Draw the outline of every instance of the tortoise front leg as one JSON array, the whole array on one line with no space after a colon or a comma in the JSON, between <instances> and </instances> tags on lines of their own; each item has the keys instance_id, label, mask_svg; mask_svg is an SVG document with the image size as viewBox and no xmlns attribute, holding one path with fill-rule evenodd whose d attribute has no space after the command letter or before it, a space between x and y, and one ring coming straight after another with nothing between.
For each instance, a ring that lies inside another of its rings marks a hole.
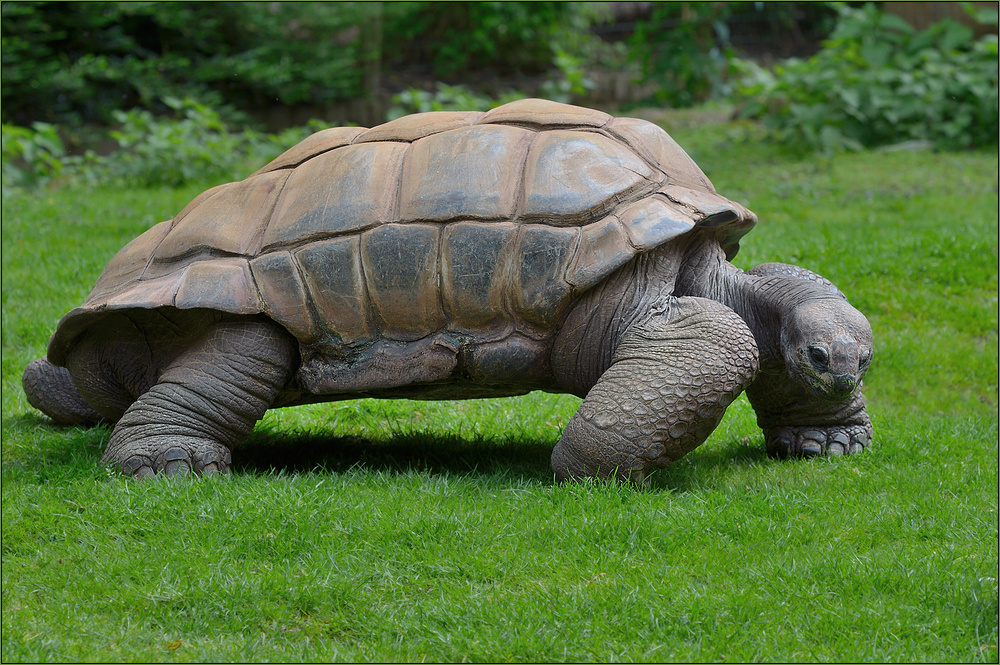
<instances>
[{"instance_id":1,"label":"tortoise front leg","mask_svg":"<svg viewBox=\"0 0 1000 665\"><path fill-rule=\"evenodd\" d=\"M608 370L597 381L568 425L552 454L552 467L558 480L588 477L616 479L640 484L652 468L664 468L701 444L718 425L727 407L754 377L758 368L757 345L748 327L736 313L717 302L700 298L674 298L625 332Z\"/></svg>"},{"instance_id":2,"label":"tortoise front leg","mask_svg":"<svg viewBox=\"0 0 1000 665\"><path fill-rule=\"evenodd\" d=\"M198 473L227 470L231 460L230 451L248 435L257 421L272 404L295 370L296 348L294 340L282 329L271 321L224 321L212 326L206 334L169 364L152 387L129 406L114 429L102 461L117 466L125 473L136 476L146 476L161 472L169 475L191 471Z\"/></svg>"}]
</instances>

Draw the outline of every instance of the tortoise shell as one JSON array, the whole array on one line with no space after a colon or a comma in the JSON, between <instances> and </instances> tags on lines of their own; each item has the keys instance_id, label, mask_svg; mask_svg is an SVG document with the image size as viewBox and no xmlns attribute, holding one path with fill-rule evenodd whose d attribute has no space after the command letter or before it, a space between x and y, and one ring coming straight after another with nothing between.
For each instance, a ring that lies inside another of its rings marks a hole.
<instances>
[{"instance_id":1,"label":"tortoise shell","mask_svg":"<svg viewBox=\"0 0 1000 665\"><path fill-rule=\"evenodd\" d=\"M752 212L720 196L693 160L661 128L645 121L537 99L525 99L485 112L436 112L406 116L373 128L343 127L318 131L243 181L218 186L199 195L173 219L156 225L125 246L108 264L84 304L63 317L49 345L49 360L60 366L81 331L108 312L133 308L210 309L240 315L266 315L287 329L301 344L303 383L315 394L351 388L360 380L359 368L331 380L330 366L367 352L377 365L380 343L421 358L442 345L452 357L466 341L503 347L544 343L555 334L572 301L634 257L699 227L714 230L729 255L735 254L739 240L756 222ZM493 363L510 362L511 353L499 354Z\"/></svg>"}]
</instances>

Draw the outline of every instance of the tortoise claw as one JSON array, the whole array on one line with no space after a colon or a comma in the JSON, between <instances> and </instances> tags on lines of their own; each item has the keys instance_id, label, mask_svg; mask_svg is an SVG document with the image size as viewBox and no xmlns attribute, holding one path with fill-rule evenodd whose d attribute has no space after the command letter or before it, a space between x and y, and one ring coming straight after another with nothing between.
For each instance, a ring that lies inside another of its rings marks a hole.
<instances>
[{"instance_id":1,"label":"tortoise claw","mask_svg":"<svg viewBox=\"0 0 1000 665\"><path fill-rule=\"evenodd\" d=\"M152 459L145 455L139 454L133 455L120 462L118 466L122 473L137 479L155 476L161 474L165 476L210 475L227 472L231 461L231 455L227 448L224 452L210 448L195 448L191 450L184 446L175 445L168 448Z\"/></svg>"},{"instance_id":2,"label":"tortoise claw","mask_svg":"<svg viewBox=\"0 0 1000 665\"><path fill-rule=\"evenodd\" d=\"M799 457L836 456L859 454L870 447L872 440L871 425L848 425L819 428L789 427L778 428L765 432L768 454L776 458Z\"/></svg>"}]
</instances>

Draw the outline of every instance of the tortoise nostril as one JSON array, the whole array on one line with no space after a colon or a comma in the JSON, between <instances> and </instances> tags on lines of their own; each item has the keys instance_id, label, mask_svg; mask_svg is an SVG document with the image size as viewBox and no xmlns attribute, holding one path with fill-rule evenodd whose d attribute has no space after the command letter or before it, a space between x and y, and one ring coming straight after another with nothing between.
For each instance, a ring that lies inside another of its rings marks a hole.
<instances>
[{"instance_id":1,"label":"tortoise nostril","mask_svg":"<svg viewBox=\"0 0 1000 665\"><path fill-rule=\"evenodd\" d=\"M834 378L834 386L838 392L851 392L857 385L855 377L850 375L839 375Z\"/></svg>"}]
</instances>

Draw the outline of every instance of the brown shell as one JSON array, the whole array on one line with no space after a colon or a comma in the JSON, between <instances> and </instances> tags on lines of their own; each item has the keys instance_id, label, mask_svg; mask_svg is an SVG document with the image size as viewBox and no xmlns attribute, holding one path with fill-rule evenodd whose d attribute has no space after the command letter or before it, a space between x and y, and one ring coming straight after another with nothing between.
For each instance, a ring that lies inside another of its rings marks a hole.
<instances>
[{"instance_id":1,"label":"brown shell","mask_svg":"<svg viewBox=\"0 0 1000 665\"><path fill-rule=\"evenodd\" d=\"M730 254L756 221L752 212L718 195L704 173L664 131L650 122L529 98L488 111L413 114L370 129L354 127L327 129L312 135L245 180L215 187L198 196L171 221L161 222L128 244L110 261L84 304L65 315L50 343L49 358L59 365L79 332L109 310L158 307L207 308L238 314L266 314L299 339L304 359L328 360L383 339L409 344L441 332L482 342L509 339L512 330L529 340L552 334L572 300L635 256L699 227L717 227L717 237Z\"/></svg>"}]
</instances>

